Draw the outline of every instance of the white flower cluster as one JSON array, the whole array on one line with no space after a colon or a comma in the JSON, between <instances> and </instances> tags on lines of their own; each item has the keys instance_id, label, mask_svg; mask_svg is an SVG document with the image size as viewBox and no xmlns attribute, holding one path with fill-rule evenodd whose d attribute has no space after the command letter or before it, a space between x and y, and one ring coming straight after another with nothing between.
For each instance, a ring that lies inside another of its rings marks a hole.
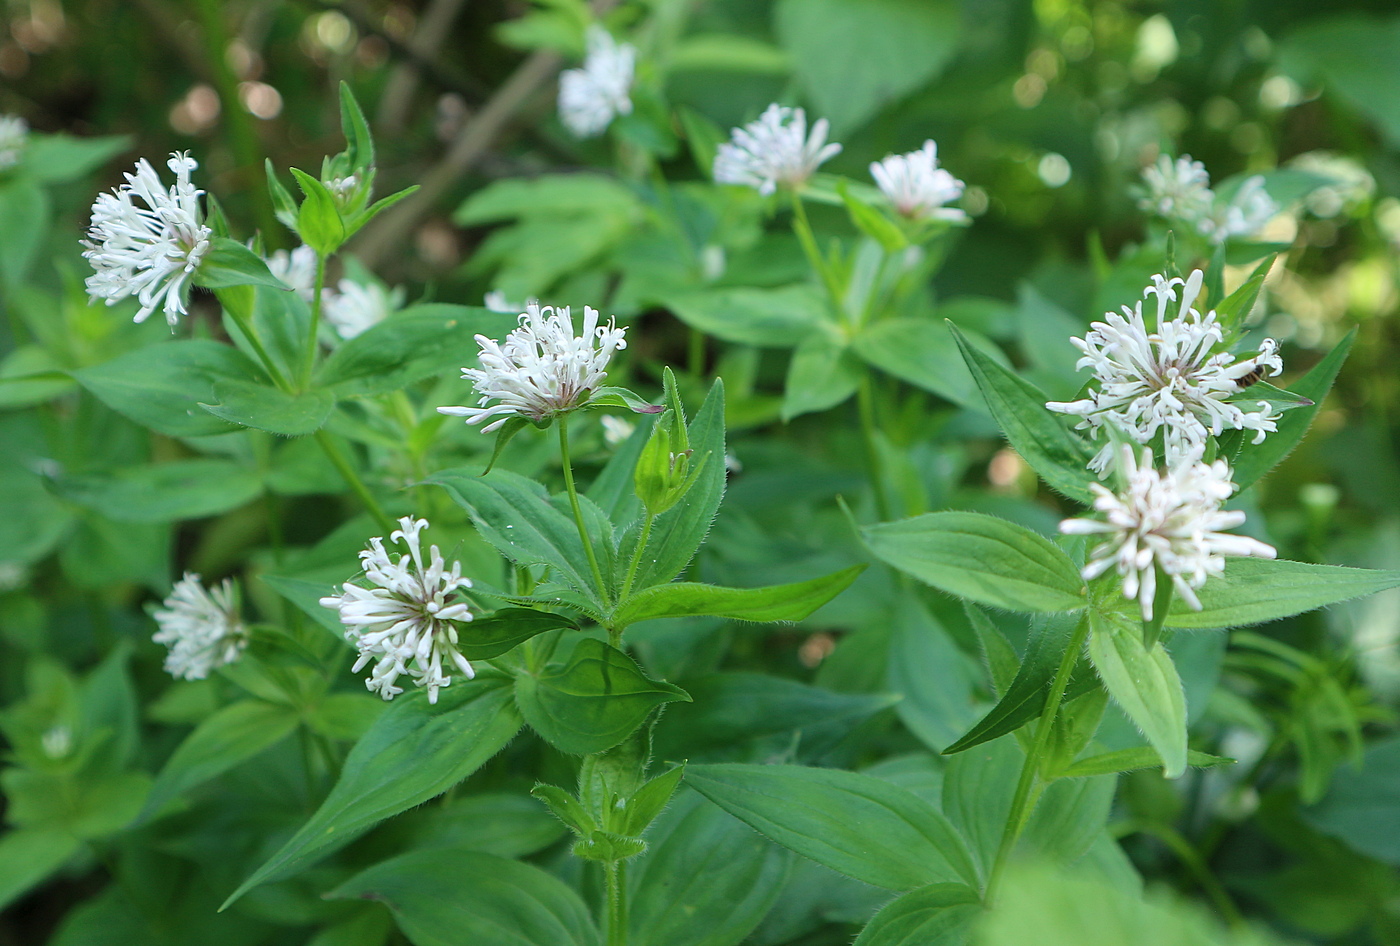
<instances>
[{"instance_id":1,"label":"white flower cluster","mask_svg":"<svg viewBox=\"0 0 1400 946\"><path fill-rule=\"evenodd\" d=\"M558 103L561 121L570 132L580 138L594 137L602 133L616 116L630 114L633 108L630 93L635 71L636 48L627 43L618 43L605 28L595 25L589 28L586 38L587 55L581 68L566 70L561 74Z\"/></svg>"},{"instance_id":2,"label":"white flower cluster","mask_svg":"<svg viewBox=\"0 0 1400 946\"><path fill-rule=\"evenodd\" d=\"M962 197L966 185L945 169L938 167L936 144L928 139L920 149L903 155L892 155L870 165L870 171L878 186L900 214L915 220L934 219L958 222L968 219L966 213L960 209L943 206Z\"/></svg>"},{"instance_id":3,"label":"white flower cluster","mask_svg":"<svg viewBox=\"0 0 1400 946\"><path fill-rule=\"evenodd\" d=\"M142 305L134 320L142 323L157 306L161 306L171 327L187 312L183 297L188 282L210 247L211 229L203 225L199 202L202 191L193 186L190 173L199 166L187 153L173 153L167 163L176 176L176 184L167 190L147 160L137 161L135 174L126 174L127 182L111 193L100 194L94 204L84 254L96 272L86 280L88 294L112 305L134 295Z\"/></svg>"},{"instance_id":4,"label":"white flower cluster","mask_svg":"<svg viewBox=\"0 0 1400 946\"><path fill-rule=\"evenodd\" d=\"M1254 175L1243 181L1229 200L1222 200L1210 187L1210 177L1203 164L1186 155L1173 159L1163 154L1156 164L1145 169L1142 176L1148 192L1139 202L1139 206L1169 220L1179 221L1218 245L1231 238L1256 236L1279 211L1279 207L1266 192L1262 176Z\"/></svg>"},{"instance_id":5,"label":"white flower cluster","mask_svg":"<svg viewBox=\"0 0 1400 946\"><path fill-rule=\"evenodd\" d=\"M1223 533L1245 522L1244 512L1222 510L1220 506L1235 490L1228 465L1222 459L1206 465L1195 453L1159 472L1154 466L1151 447L1144 449L1139 463L1134 446L1121 445L1118 466L1125 485L1117 495L1098 483L1091 484L1096 497L1093 507L1105 516L1105 521L1078 518L1062 521L1060 531L1072 535L1103 535L1107 539L1093 551L1081 575L1088 581L1113 569L1121 577L1124 596L1139 600L1143 620L1152 620L1158 569L1171 580L1175 590L1192 609L1202 610L1196 592L1210 576L1223 573L1226 556L1276 557L1275 548L1251 538Z\"/></svg>"},{"instance_id":6,"label":"white flower cluster","mask_svg":"<svg viewBox=\"0 0 1400 946\"><path fill-rule=\"evenodd\" d=\"M163 666L174 677L193 680L206 678L212 670L237 660L247 643L247 634L239 613L238 596L232 581L228 579L206 590L198 574L186 573L163 602L163 608L151 612L159 628L152 640L171 648Z\"/></svg>"},{"instance_id":7,"label":"white flower cluster","mask_svg":"<svg viewBox=\"0 0 1400 946\"><path fill-rule=\"evenodd\" d=\"M585 305L582 335L575 336L569 307L541 306L532 302L519 319L519 327L508 334L503 344L479 334L475 337L481 348L478 368L462 368L462 378L472 382L479 396L478 407L438 407L440 413L464 417L469 425L495 417L500 418L482 428L484 433L497 429L513 414L539 422L580 406L605 378L606 367L613 353L626 347L625 328L617 328L613 319L600 326L598 311ZM494 397L499 403L486 406Z\"/></svg>"},{"instance_id":8,"label":"white flower cluster","mask_svg":"<svg viewBox=\"0 0 1400 946\"><path fill-rule=\"evenodd\" d=\"M826 143L829 123L824 119L816 120L808 136L805 113L800 107L795 109L771 104L757 120L741 128L733 128L731 141L720 145L714 160L713 175L716 182L754 187L765 196L774 193L779 185L792 188L803 184L820 165L841 151L839 143Z\"/></svg>"},{"instance_id":9,"label":"white flower cluster","mask_svg":"<svg viewBox=\"0 0 1400 946\"><path fill-rule=\"evenodd\" d=\"M325 289L323 296L323 315L341 339L350 339L382 321L402 305L404 298L402 286L389 291L377 283L361 284L349 279L340 279L336 291Z\"/></svg>"},{"instance_id":10,"label":"white flower cluster","mask_svg":"<svg viewBox=\"0 0 1400 946\"><path fill-rule=\"evenodd\" d=\"M25 120L16 116L0 115L0 172L6 171L18 164L27 140L29 128Z\"/></svg>"},{"instance_id":11,"label":"white flower cluster","mask_svg":"<svg viewBox=\"0 0 1400 946\"><path fill-rule=\"evenodd\" d=\"M301 298L309 303L314 297L317 266L317 254L310 246L302 245L290 251L278 249L265 258L265 262L273 275L296 292Z\"/></svg>"},{"instance_id":12,"label":"white flower cluster","mask_svg":"<svg viewBox=\"0 0 1400 946\"><path fill-rule=\"evenodd\" d=\"M357 673L369 662L378 661L365 685L387 701L403 691L395 682L401 674L410 674L415 684L428 689L430 703L436 703L439 689L449 687L453 679L443 671L454 665L468 680L476 675L470 663L459 653L457 624L473 620L468 604L457 599L456 591L473 586L470 580L461 576L460 562L454 562L449 572L437 546L431 546L425 562L419 534L429 526L425 519L400 518L400 528L389 536L390 543L402 543L408 550L394 562L379 536L370 540L369 547L360 553L365 578L374 586L366 588L346 582L340 596L319 599L322 606L338 610L347 640L356 645L359 656L352 670Z\"/></svg>"},{"instance_id":13,"label":"white flower cluster","mask_svg":"<svg viewBox=\"0 0 1400 946\"><path fill-rule=\"evenodd\" d=\"M1197 269L1185 280L1153 276L1153 285L1144 288L1144 300L1092 324L1085 338L1071 340L1083 353L1076 367L1092 369L1099 386L1079 401L1047 403L1048 409L1079 417L1078 429L1087 429L1094 440L1113 430L1143 445L1162 433L1167 463L1172 464L1204 448L1207 435L1218 436L1226 429L1253 430L1255 444L1276 429L1277 415L1268 401L1231 401L1245 379L1281 373L1282 365L1274 340L1265 338L1257 355L1239 360L1228 351L1217 351L1224 338L1213 310L1203 316L1192 304L1202 290L1203 274ZM1111 435L1089 466L1103 475L1115 452ZM1150 331L1143 316L1143 302L1150 296L1156 297L1155 331ZM1168 302L1178 301L1177 287L1181 287L1178 315L1167 319Z\"/></svg>"}]
</instances>

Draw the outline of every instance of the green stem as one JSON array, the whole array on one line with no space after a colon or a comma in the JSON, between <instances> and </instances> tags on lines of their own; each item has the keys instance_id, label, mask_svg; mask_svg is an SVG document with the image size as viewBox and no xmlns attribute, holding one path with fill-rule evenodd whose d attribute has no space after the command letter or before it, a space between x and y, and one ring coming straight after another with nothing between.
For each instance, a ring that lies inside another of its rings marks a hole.
<instances>
[{"instance_id":1,"label":"green stem","mask_svg":"<svg viewBox=\"0 0 1400 946\"><path fill-rule=\"evenodd\" d=\"M1072 672L1082 652L1089 630L1088 617L1080 618L1054 678L1042 712L1031 749L1026 758L1018 781L1007 821L990 875L985 899L988 904L993 903L998 883L1030 813L1029 801L1038 773L1041 759L1048 744L1055 719Z\"/></svg>"},{"instance_id":2,"label":"green stem","mask_svg":"<svg viewBox=\"0 0 1400 946\"><path fill-rule=\"evenodd\" d=\"M561 461L567 494L586 555L601 599L606 601L609 596L588 532L581 509L574 480L571 462L567 429L567 416L561 416L558 421Z\"/></svg>"},{"instance_id":3,"label":"green stem","mask_svg":"<svg viewBox=\"0 0 1400 946\"><path fill-rule=\"evenodd\" d=\"M648 512L645 516L642 529L628 569L620 595L618 600L625 600L630 591L650 534L655 516Z\"/></svg>"},{"instance_id":4,"label":"green stem","mask_svg":"<svg viewBox=\"0 0 1400 946\"><path fill-rule=\"evenodd\" d=\"M1153 603L1153 617L1143 622L1144 640L1144 647L1150 651L1160 638L1173 595L1173 586L1171 578L1166 574L1160 565L1154 564L1156 585Z\"/></svg>"},{"instance_id":5,"label":"green stem","mask_svg":"<svg viewBox=\"0 0 1400 946\"><path fill-rule=\"evenodd\" d=\"M311 315L306 345L306 351L300 379L302 390L309 384L319 346L318 334L321 316L326 267L326 257L318 252L314 292L311 302Z\"/></svg>"},{"instance_id":6,"label":"green stem","mask_svg":"<svg viewBox=\"0 0 1400 946\"><path fill-rule=\"evenodd\" d=\"M284 391L290 391L290 385L262 343L259 336L249 321L244 318L236 309L227 306L223 309L231 317L251 346L265 369L278 388Z\"/></svg>"},{"instance_id":7,"label":"green stem","mask_svg":"<svg viewBox=\"0 0 1400 946\"><path fill-rule=\"evenodd\" d=\"M800 195L794 191L791 196L794 213L794 231L810 263L817 272L828 295L834 310L838 315L842 312L842 304L841 293L816 242L815 236L810 224Z\"/></svg>"},{"instance_id":8,"label":"green stem","mask_svg":"<svg viewBox=\"0 0 1400 946\"><path fill-rule=\"evenodd\" d=\"M627 907L625 885L625 861L606 861L605 866L605 883L607 903L606 946L626 946L627 936Z\"/></svg>"},{"instance_id":9,"label":"green stem","mask_svg":"<svg viewBox=\"0 0 1400 946\"><path fill-rule=\"evenodd\" d=\"M880 521L889 521L891 517L891 509L885 491L885 476L876 434L877 429L870 376L868 372L862 375L857 391L859 416L867 463L876 505L877 514Z\"/></svg>"},{"instance_id":10,"label":"green stem","mask_svg":"<svg viewBox=\"0 0 1400 946\"><path fill-rule=\"evenodd\" d=\"M313 435L323 451L383 531L386 537L397 528L397 524L387 515L339 448L325 430L319 430Z\"/></svg>"}]
</instances>

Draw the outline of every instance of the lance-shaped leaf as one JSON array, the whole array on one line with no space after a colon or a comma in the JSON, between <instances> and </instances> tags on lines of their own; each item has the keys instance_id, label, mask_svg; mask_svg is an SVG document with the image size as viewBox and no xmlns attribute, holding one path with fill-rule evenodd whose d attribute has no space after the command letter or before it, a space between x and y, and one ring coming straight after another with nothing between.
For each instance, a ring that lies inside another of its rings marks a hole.
<instances>
[{"instance_id":1,"label":"lance-shaped leaf","mask_svg":"<svg viewBox=\"0 0 1400 946\"><path fill-rule=\"evenodd\" d=\"M324 425L335 403L331 393L323 389L314 389L294 394L267 385L237 380L220 380L213 384L213 403L200 402L200 407L214 415L236 424L290 437L302 436L313 433Z\"/></svg>"},{"instance_id":2,"label":"lance-shaped leaf","mask_svg":"<svg viewBox=\"0 0 1400 946\"><path fill-rule=\"evenodd\" d=\"M171 799L219 775L282 740L296 728L300 718L292 707L255 700L244 700L224 707L203 720L176 749L161 771L152 787L138 821L142 821L158 812Z\"/></svg>"},{"instance_id":3,"label":"lance-shaped leaf","mask_svg":"<svg viewBox=\"0 0 1400 946\"><path fill-rule=\"evenodd\" d=\"M1196 629L1233 627L1261 623L1289 616L1338 602L1375 593L1400 585L1400 571L1369 569L1242 557L1227 559L1224 575L1211 577L1197 593L1203 610L1194 611L1177 597L1165 622L1168 627Z\"/></svg>"},{"instance_id":4,"label":"lance-shaped leaf","mask_svg":"<svg viewBox=\"0 0 1400 946\"><path fill-rule=\"evenodd\" d=\"M129 522L168 522L216 515L239 507L257 498L262 493L262 483L256 471L233 461L212 458L180 460L119 470L109 474L63 476L51 482L50 488L59 496L118 521Z\"/></svg>"},{"instance_id":5,"label":"lance-shaped leaf","mask_svg":"<svg viewBox=\"0 0 1400 946\"><path fill-rule=\"evenodd\" d=\"M335 899L361 899L382 901L392 910L402 931L417 946L598 946L599 932L587 907L577 893L554 876L532 865L464 848L439 848L410 852L362 871L326 896Z\"/></svg>"},{"instance_id":6,"label":"lance-shaped leaf","mask_svg":"<svg viewBox=\"0 0 1400 946\"><path fill-rule=\"evenodd\" d=\"M525 672L515 679L515 698L524 718L545 740L563 752L580 755L600 752L618 744L641 725L654 708L664 703L691 699L684 690L669 683L649 679L629 656L599 640L584 637L577 643L567 663L550 667L537 675Z\"/></svg>"},{"instance_id":7,"label":"lance-shaped leaf","mask_svg":"<svg viewBox=\"0 0 1400 946\"><path fill-rule=\"evenodd\" d=\"M271 273L263 259L242 243L225 237L213 237L209 251L202 259L194 277L195 284L210 289L218 289L246 285L260 285L287 291L291 289Z\"/></svg>"},{"instance_id":8,"label":"lance-shaped leaf","mask_svg":"<svg viewBox=\"0 0 1400 946\"><path fill-rule=\"evenodd\" d=\"M265 575L260 575L259 579L321 626L334 633L339 639L345 631L337 610L320 605L320 598L337 595L337 587L327 582L315 582L292 577Z\"/></svg>"},{"instance_id":9,"label":"lance-shaped leaf","mask_svg":"<svg viewBox=\"0 0 1400 946\"><path fill-rule=\"evenodd\" d=\"M257 885L294 874L345 844L379 822L437 796L475 771L509 742L520 728L521 720L511 701L511 692L499 678L458 681L440 692L437 705L429 704L423 690L400 696L350 751L335 787L309 821L227 899L224 908Z\"/></svg>"},{"instance_id":10,"label":"lance-shaped leaf","mask_svg":"<svg viewBox=\"0 0 1400 946\"><path fill-rule=\"evenodd\" d=\"M505 653L520 643L540 634L557 630L578 630L577 624L568 618L554 613L525 608L502 608L485 617L480 617L458 627L458 650L469 660L488 659Z\"/></svg>"},{"instance_id":11,"label":"lance-shaped leaf","mask_svg":"<svg viewBox=\"0 0 1400 946\"><path fill-rule=\"evenodd\" d=\"M1141 625L1119 614L1105 614L1096 610L1090 612L1091 632L1089 643L1090 657L1109 694L1144 735L1161 758L1166 778L1180 778L1187 766L1187 722L1184 692L1172 658L1158 641L1149 649L1144 645Z\"/></svg>"},{"instance_id":12,"label":"lance-shaped leaf","mask_svg":"<svg viewBox=\"0 0 1400 946\"><path fill-rule=\"evenodd\" d=\"M909 791L874 777L853 772L788 765L713 764L688 766L686 783L767 837L827 867L870 884L895 890L908 890L943 881L977 884L976 870L962 838L939 812Z\"/></svg>"},{"instance_id":13,"label":"lance-shaped leaf","mask_svg":"<svg viewBox=\"0 0 1400 946\"><path fill-rule=\"evenodd\" d=\"M1267 435L1264 441L1258 445L1246 443L1232 465L1233 479L1241 491L1250 486L1285 458L1302 440L1330 390L1357 334L1354 328L1331 352L1288 389L1290 394L1308 399L1313 404L1288 411L1279 418L1276 431Z\"/></svg>"},{"instance_id":14,"label":"lance-shaped leaf","mask_svg":"<svg viewBox=\"0 0 1400 946\"><path fill-rule=\"evenodd\" d=\"M749 589L729 588L696 583L674 583L655 586L628 598L612 617L619 627L654 618L707 615L756 622L801 621L846 589L866 567L858 565L816 579L788 584Z\"/></svg>"},{"instance_id":15,"label":"lance-shaped leaf","mask_svg":"<svg viewBox=\"0 0 1400 946\"><path fill-rule=\"evenodd\" d=\"M971 941L973 925L982 913L981 899L976 890L964 884L942 883L913 890L884 906L870 921L852 946L921 946L928 943L943 946L961 946Z\"/></svg>"},{"instance_id":16,"label":"lance-shaped leaf","mask_svg":"<svg viewBox=\"0 0 1400 946\"><path fill-rule=\"evenodd\" d=\"M468 468L457 468L436 473L427 481L444 486L470 514L480 534L508 559L519 565L545 565L551 567L567 582L586 594L594 595L589 565L574 521L550 502L544 488L534 481L513 472L498 470L485 477Z\"/></svg>"},{"instance_id":17,"label":"lance-shaped leaf","mask_svg":"<svg viewBox=\"0 0 1400 946\"><path fill-rule=\"evenodd\" d=\"M1099 754L1078 760L1057 774L1062 778L1078 778L1127 772L1160 766L1162 760L1155 750L1149 747L1136 747ZM1197 768L1208 768L1223 765L1235 764L1235 760L1190 749L1187 754L1187 766Z\"/></svg>"},{"instance_id":18,"label":"lance-shaped leaf","mask_svg":"<svg viewBox=\"0 0 1400 946\"><path fill-rule=\"evenodd\" d=\"M0 839L0 908L6 907L59 869L83 844L73 833L60 827L26 827L8 830Z\"/></svg>"},{"instance_id":19,"label":"lance-shaped leaf","mask_svg":"<svg viewBox=\"0 0 1400 946\"><path fill-rule=\"evenodd\" d=\"M1082 439L1072 432L1063 420L1045 407L1048 398L1035 386L999 364L969 342L957 327L949 323L950 329L989 409L1012 447L1052 488L1087 505L1093 501L1089 486L1095 479L1087 467L1091 455Z\"/></svg>"},{"instance_id":20,"label":"lance-shaped leaf","mask_svg":"<svg viewBox=\"0 0 1400 946\"><path fill-rule=\"evenodd\" d=\"M1047 539L1023 527L989 515L965 512L939 512L864 528L861 533L872 553L887 563L939 589L977 603L1015 611L1052 612L1079 609L1086 605L1083 582L1068 555Z\"/></svg>"},{"instance_id":21,"label":"lance-shaped leaf","mask_svg":"<svg viewBox=\"0 0 1400 946\"><path fill-rule=\"evenodd\" d=\"M1076 624L1087 618L1081 615L1053 615L1033 624L1025 655L1012 681L996 705L958 741L944 750L945 754L960 752L1013 731L1042 714L1056 672L1071 641ZM1077 663L1066 691L1065 700L1072 700L1095 686L1094 676L1086 661L1081 658Z\"/></svg>"}]
</instances>

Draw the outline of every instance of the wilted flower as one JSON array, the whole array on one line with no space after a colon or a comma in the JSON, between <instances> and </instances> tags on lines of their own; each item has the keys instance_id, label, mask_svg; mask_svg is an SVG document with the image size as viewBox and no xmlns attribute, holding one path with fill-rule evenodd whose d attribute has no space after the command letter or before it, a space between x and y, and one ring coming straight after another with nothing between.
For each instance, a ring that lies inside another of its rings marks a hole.
<instances>
[{"instance_id":1,"label":"wilted flower","mask_svg":"<svg viewBox=\"0 0 1400 946\"><path fill-rule=\"evenodd\" d=\"M356 645L359 655L352 672L358 672L371 661L378 661L365 685L388 701L403 690L394 683L401 674L410 674L415 684L428 689L430 703L436 703L439 689L449 687L453 679L444 673L444 664L454 665L468 680L476 675L470 663L459 653L457 624L473 620L467 603L457 600L457 590L471 587L473 582L461 576L460 562L453 562L450 573L436 545L431 546L425 563L419 535L429 525L425 519L400 518L400 528L389 536L390 543L402 543L408 551L395 562L384 548L384 539L375 536L360 556L369 588L346 583L340 596L321 598L320 605L339 611L347 640Z\"/></svg>"},{"instance_id":2,"label":"wilted flower","mask_svg":"<svg viewBox=\"0 0 1400 946\"><path fill-rule=\"evenodd\" d=\"M440 413L464 417L470 425L494 417L500 418L482 428L483 432L494 431L513 414L539 422L581 406L605 378L605 369L613 353L626 347L625 328L617 328L613 319L600 327L598 311L585 305L583 334L575 336L569 307L541 306L532 302L520 317L519 327L508 334L503 344L478 334L480 368L462 368L462 379L472 381L479 396L478 407L438 407ZM500 403L486 406L493 397Z\"/></svg>"},{"instance_id":3,"label":"wilted flower","mask_svg":"<svg viewBox=\"0 0 1400 946\"><path fill-rule=\"evenodd\" d=\"M633 108L629 95L634 76L636 49L630 44L616 42L609 32L600 26L594 25L587 32L587 53L582 68L565 70L561 75L558 102L561 122L576 136L582 138L593 137L602 133L616 116L630 114Z\"/></svg>"},{"instance_id":4,"label":"wilted flower","mask_svg":"<svg viewBox=\"0 0 1400 946\"><path fill-rule=\"evenodd\" d=\"M1093 369L1098 385L1086 398L1071 402L1049 402L1050 410L1081 417L1077 426L1096 440L1108 426L1145 445L1161 430L1168 464L1174 463L1204 444L1208 433L1217 437L1226 429L1253 430L1255 444L1276 429L1277 415L1267 400L1235 402L1227 399L1241 390L1241 380L1265 372L1275 376L1283 370L1274 340L1264 339L1257 355L1237 361L1232 353L1215 350L1224 340L1213 310L1203 316L1191 305L1201 290L1204 274L1197 269L1185 280L1157 275L1143 294L1157 297L1156 331L1148 332L1140 301L1131 309L1123 307L1123 314L1107 313L1105 322L1094 322L1084 339L1072 338L1072 343L1084 353L1076 367ZM1102 475L1116 450L1110 437L1089 466ZM1182 286L1179 315L1166 319L1168 301L1177 301L1176 286Z\"/></svg>"},{"instance_id":5,"label":"wilted flower","mask_svg":"<svg viewBox=\"0 0 1400 946\"><path fill-rule=\"evenodd\" d=\"M309 303L314 297L318 258L315 250L308 246L302 245L290 251L278 249L264 259L272 275L297 292L300 297Z\"/></svg>"},{"instance_id":6,"label":"wilted flower","mask_svg":"<svg viewBox=\"0 0 1400 946\"><path fill-rule=\"evenodd\" d=\"M961 197L966 185L946 170L938 167L936 145L932 140L927 140L921 149L902 155L892 155L870 165L870 171L880 189L902 215L915 219L931 218L952 221L961 221L967 219L966 213L960 209L943 206Z\"/></svg>"},{"instance_id":7,"label":"wilted flower","mask_svg":"<svg viewBox=\"0 0 1400 946\"><path fill-rule=\"evenodd\" d=\"M1245 522L1245 512L1219 508L1235 489L1227 463L1221 459L1209 464L1201 462L1197 453L1187 457L1163 473L1154 468L1151 448L1144 449L1139 464L1134 447L1122 445L1119 452L1120 472L1126 485L1116 494L1100 484L1090 484L1096 496L1094 506L1106 519L1067 519L1060 524L1061 532L1071 535L1105 535L1106 541L1093 550L1081 576L1089 581L1114 568L1122 580L1123 596L1139 600L1144 621L1152 619L1158 569L1170 578L1177 593L1193 610L1202 610L1196 592L1210 576L1223 573L1226 556L1276 557L1275 548L1251 538L1222 533Z\"/></svg>"},{"instance_id":8,"label":"wilted flower","mask_svg":"<svg viewBox=\"0 0 1400 946\"><path fill-rule=\"evenodd\" d=\"M201 585L200 575L187 572L164 601L162 608L151 612L159 628L152 639L171 648L163 666L172 676L189 680L204 679L213 669L236 661L247 643L247 634L239 613L238 595L230 578L208 589Z\"/></svg>"},{"instance_id":9,"label":"wilted flower","mask_svg":"<svg viewBox=\"0 0 1400 946\"><path fill-rule=\"evenodd\" d=\"M757 120L732 131L732 141L719 145L713 167L715 182L755 187L763 195L773 194L779 185L795 187L805 182L821 164L841 151L841 144L826 142L828 123L824 118L815 122L808 137L804 110L771 104Z\"/></svg>"},{"instance_id":10,"label":"wilted flower","mask_svg":"<svg viewBox=\"0 0 1400 946\"><path fill-rule=\"evenodd\" d=\"M190 174L199 165L186 153L173 153L167 165L176 175L176 184L167 191L148 161L138 160L135 173L126 175L127 182L111 193L99 194L94 205L84 253L96 272L86 280L88 294L112 305L134 295L142 305L134 320L142 323L162 302L167 321L173 327L186 311L183 296L186 285L210 247L211 228L202 225L199 198L203 192L192 185ZM138 206L132 200L137 197L144 206Z\"/></svg>"},{"instance_id":11,"label":"wilted flower","mask_svg":"<svg viewBox=\"0 0 1400 946\"><path fill-rule=\"evenodd\" d=\"M16 116L0 115L0 173L18 164L28 136L28 126L25 120Z\"/></svg>"},{"instance_id":12,"label":"wilted flower","mask_svg":"<svg viewBox=\"0 0 1400 946\"><path fill-rule=\"evenodd\" d=\"M341 279L338 285L338 292L326 291L323 297L323 316L343 340L353 338L384 319L402 305L404 294L401 287L390 291L375 283L364 285L348 279Z\"/></svg>"}]
</instances>

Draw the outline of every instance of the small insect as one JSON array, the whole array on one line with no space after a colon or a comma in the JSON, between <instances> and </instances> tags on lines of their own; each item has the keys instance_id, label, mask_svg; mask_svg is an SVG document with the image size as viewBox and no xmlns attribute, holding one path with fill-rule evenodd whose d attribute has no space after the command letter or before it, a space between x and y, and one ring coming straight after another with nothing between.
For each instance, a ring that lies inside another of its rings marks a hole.
<instances>
[{"instance_id":1,"label":"small insect","mask_svg":"<svg viewBox=\"0 0 1400 946\"><path fill-rule=\"evenodd\" d=\"M1236 380L1237 390L1243 390L1253 385L1261 380L1262 376L1262 367L1256 365L1251 371L1237 379Z\"/></svg>"}]
</instances>

